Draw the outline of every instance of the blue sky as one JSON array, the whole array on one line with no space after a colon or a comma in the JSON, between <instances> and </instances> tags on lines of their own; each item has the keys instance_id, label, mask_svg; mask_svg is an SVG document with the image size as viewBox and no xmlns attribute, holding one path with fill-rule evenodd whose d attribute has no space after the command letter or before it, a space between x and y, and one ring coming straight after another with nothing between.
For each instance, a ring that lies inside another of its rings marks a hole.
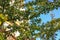
<instances>
[{"instance_id":1,"label":"blue sky","mask_svg":"<svg viewBox=\"0 0 60 40\"><path fill-rule=\"evenodd\" d=\"M42 20L42 22L46 23L47 21L51 21L51 14L50 16L51 13L55 15L54 19L55 18L60 18L60 8L56 9L58 10L55 9L51 11L45 15L46 14L41 14L40 16ZM59 35L55 36L57 37L56 40L58 40L60 37L60 30L59 30L55 33ZM40 38L35 39L38 40L40 40Z\"/></svg>"},{"instance_id":2,"label":"blue sky","mask_svg":"<svg viewBox=\"0 0 60 40\"><path fill-rule=\"evenodd\" d=\"M42 22L46 23L47 21L51 21L51 15L49 14L54 14L56 16L53 18L60 18L60 8L56 9L58 10L55 9L51 11L45 15L46 14L41 14L40 17L42 20ZM59 35L55 37L57 37L56 40L58 40L60 37L60 31L59 29L56 33ZM31 1L33 0L26 0L26 2ZM53 2L53 0L48 0L51 2ZM40 40L40 38L35 39L38 40Z\"/></svg>"},{"instance_id":3,"label":"blue sky","mask_svg":"<svg viewBox=\"0 0 60 40\"><path fill-rule=\"evenodd\" d=\"M51 14L54 14L55 15L54 18L60 18L60 8L56 9L58 10L55 9L51 11L45 15L46 14L41 14L40 16L42 20L42 22L46 23L46 22L51 20Z\"/></svg>"}]
</instances>

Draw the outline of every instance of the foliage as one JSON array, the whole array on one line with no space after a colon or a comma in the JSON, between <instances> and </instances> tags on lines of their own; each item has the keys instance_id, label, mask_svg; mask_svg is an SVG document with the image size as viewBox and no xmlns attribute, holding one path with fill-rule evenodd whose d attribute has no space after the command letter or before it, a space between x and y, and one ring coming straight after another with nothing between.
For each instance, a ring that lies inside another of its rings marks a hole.
<instances>
[{"instance_id":1,"label":"foliage","mask_svg":"<svg viewBox=\"0 0 60 40\"><path fill-rule=\"evenodd\" d=\"M0 40L5 40L2 33L0 33Z\"/></svg>"},{"instance_id":2,"label":"foliage","mask_svg":"<svg viewBox=\"0 0 60 40\"><path fill-rule=\"evenodd\" d=\"M45 24L41 25L41 28L42 26L44 31L41 31L43 39L45 37L46 40L49 40L47 39L52 38L54 40L54 38L55 40L54 35L57 30L60 30L60 18L56 19L54 19L49 22L48 22ZM55 36L57 36L56 34ZM45 35L47 36L44 36Z\"/></svg>"},{"instance_id":3,"label":"foliage","mask_svg":"<svg viewBox=\"0 0 60 40\"><path fill-rule=\"evenodd\" d=\"M3 33L6 34L4 35L5 38L6 36L11 35L15 37L17 35L14 35L15 31L20 31L18 33L20 33L20 35L16 38L17 40L25 40L26 39L27 40L27 39L35 40L37 37L42 37L42 38L45 38L43 37L45 33L47 35L46 37L47 37L47 40L48 40L49 37L52 36L57 29L60 29L58 27L57 28L53 30L54 27L53 25L55 24L55 21L53 20L45 25L42 25L42 27L37 25L41 23L41 19L37 17L40 17L40 14L45 14L48 13L49 11L52 11L53 9L57 9L58 7L60 7L59 3L60 4L60 0L57 1L57 0L54 0L53 2L50 2L48 0L32 0L32 2L24 3L25 0L0 0L0 28L2 28L0 30L3 29L4 31L2 31L2 35L3 35ZM49 29L46 29L44 30L44 26ZM51 26L50 29L48 28L48 26ZM35 31L38 31L38 33L35 32ZM48 34L50 32L50 34ZM3 39L1 38L1 40ZM50 25L50 24L52 24ZM50 29L52 29L50 30ZM54 30L56 30L54 31ZM53 33L51 34L51 33ZM7 35L5 36L5 35ZM53 26L53 27L52 26ZM52 30L52 31L51 30ZM51 31L51 32L50 31ZM43 35L43 36L42 35ZM24 38L24 39L23 39Z\"/></svg>"}]
</instances>

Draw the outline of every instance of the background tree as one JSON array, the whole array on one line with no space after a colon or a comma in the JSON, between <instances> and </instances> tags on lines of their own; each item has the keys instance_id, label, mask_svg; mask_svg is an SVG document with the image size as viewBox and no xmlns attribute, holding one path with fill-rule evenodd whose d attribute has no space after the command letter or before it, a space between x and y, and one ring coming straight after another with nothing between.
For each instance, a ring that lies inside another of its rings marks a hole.
<instances>
[{"instance_id":1,"label":"background tree","mask_svg":"<svg viewBox=\"0 0 60 40\"><path fill-rule=\"evenodd\" d=\"M49 2L48 0L33 0L31 2L28 2L28 3L24 3L25 2L25 0L0 0L0 30L1 30L1 32L4 35L2 36L4 38L4 40L7 39L7 37L12 36L12 37L17 38L15 40L35 40L38 37L44 38L45 33L46 34L46 40L48 40L54 34L55 30L57 30L59 28L53 29L54 27L52 27L55 23L54 23L55 21L52 20L53 23L51 23L51 25L50 25L50 22L46 24L47 26L44 25L43 23L42 27L40 25L37 25L41 23L41 20L39 16L40 16L40 14L45 14L48 13L50 11L56 8L57 9L60 6L59 4L60 4L60 0L57 1L57 0L53 0L53 2ZM51 30L53 30L53 34L52 31L50 32L50 29L49 28L51 28ZM36 33L35 31L38 31L38 33ZM48 28L48 29L45 29L45 27ZM51 26L48 28L49 25ZM50 34L48 34L50 32ZM2 38L1 40L3 40ZM45 27L44 27L45 26ZM49 29L49 30L48 30ZM52 34L51 34L52 33ZM18 35L17 35L18 34ZM4 37L3 36L4 36Z\"/></svg>"}]
</instances>

